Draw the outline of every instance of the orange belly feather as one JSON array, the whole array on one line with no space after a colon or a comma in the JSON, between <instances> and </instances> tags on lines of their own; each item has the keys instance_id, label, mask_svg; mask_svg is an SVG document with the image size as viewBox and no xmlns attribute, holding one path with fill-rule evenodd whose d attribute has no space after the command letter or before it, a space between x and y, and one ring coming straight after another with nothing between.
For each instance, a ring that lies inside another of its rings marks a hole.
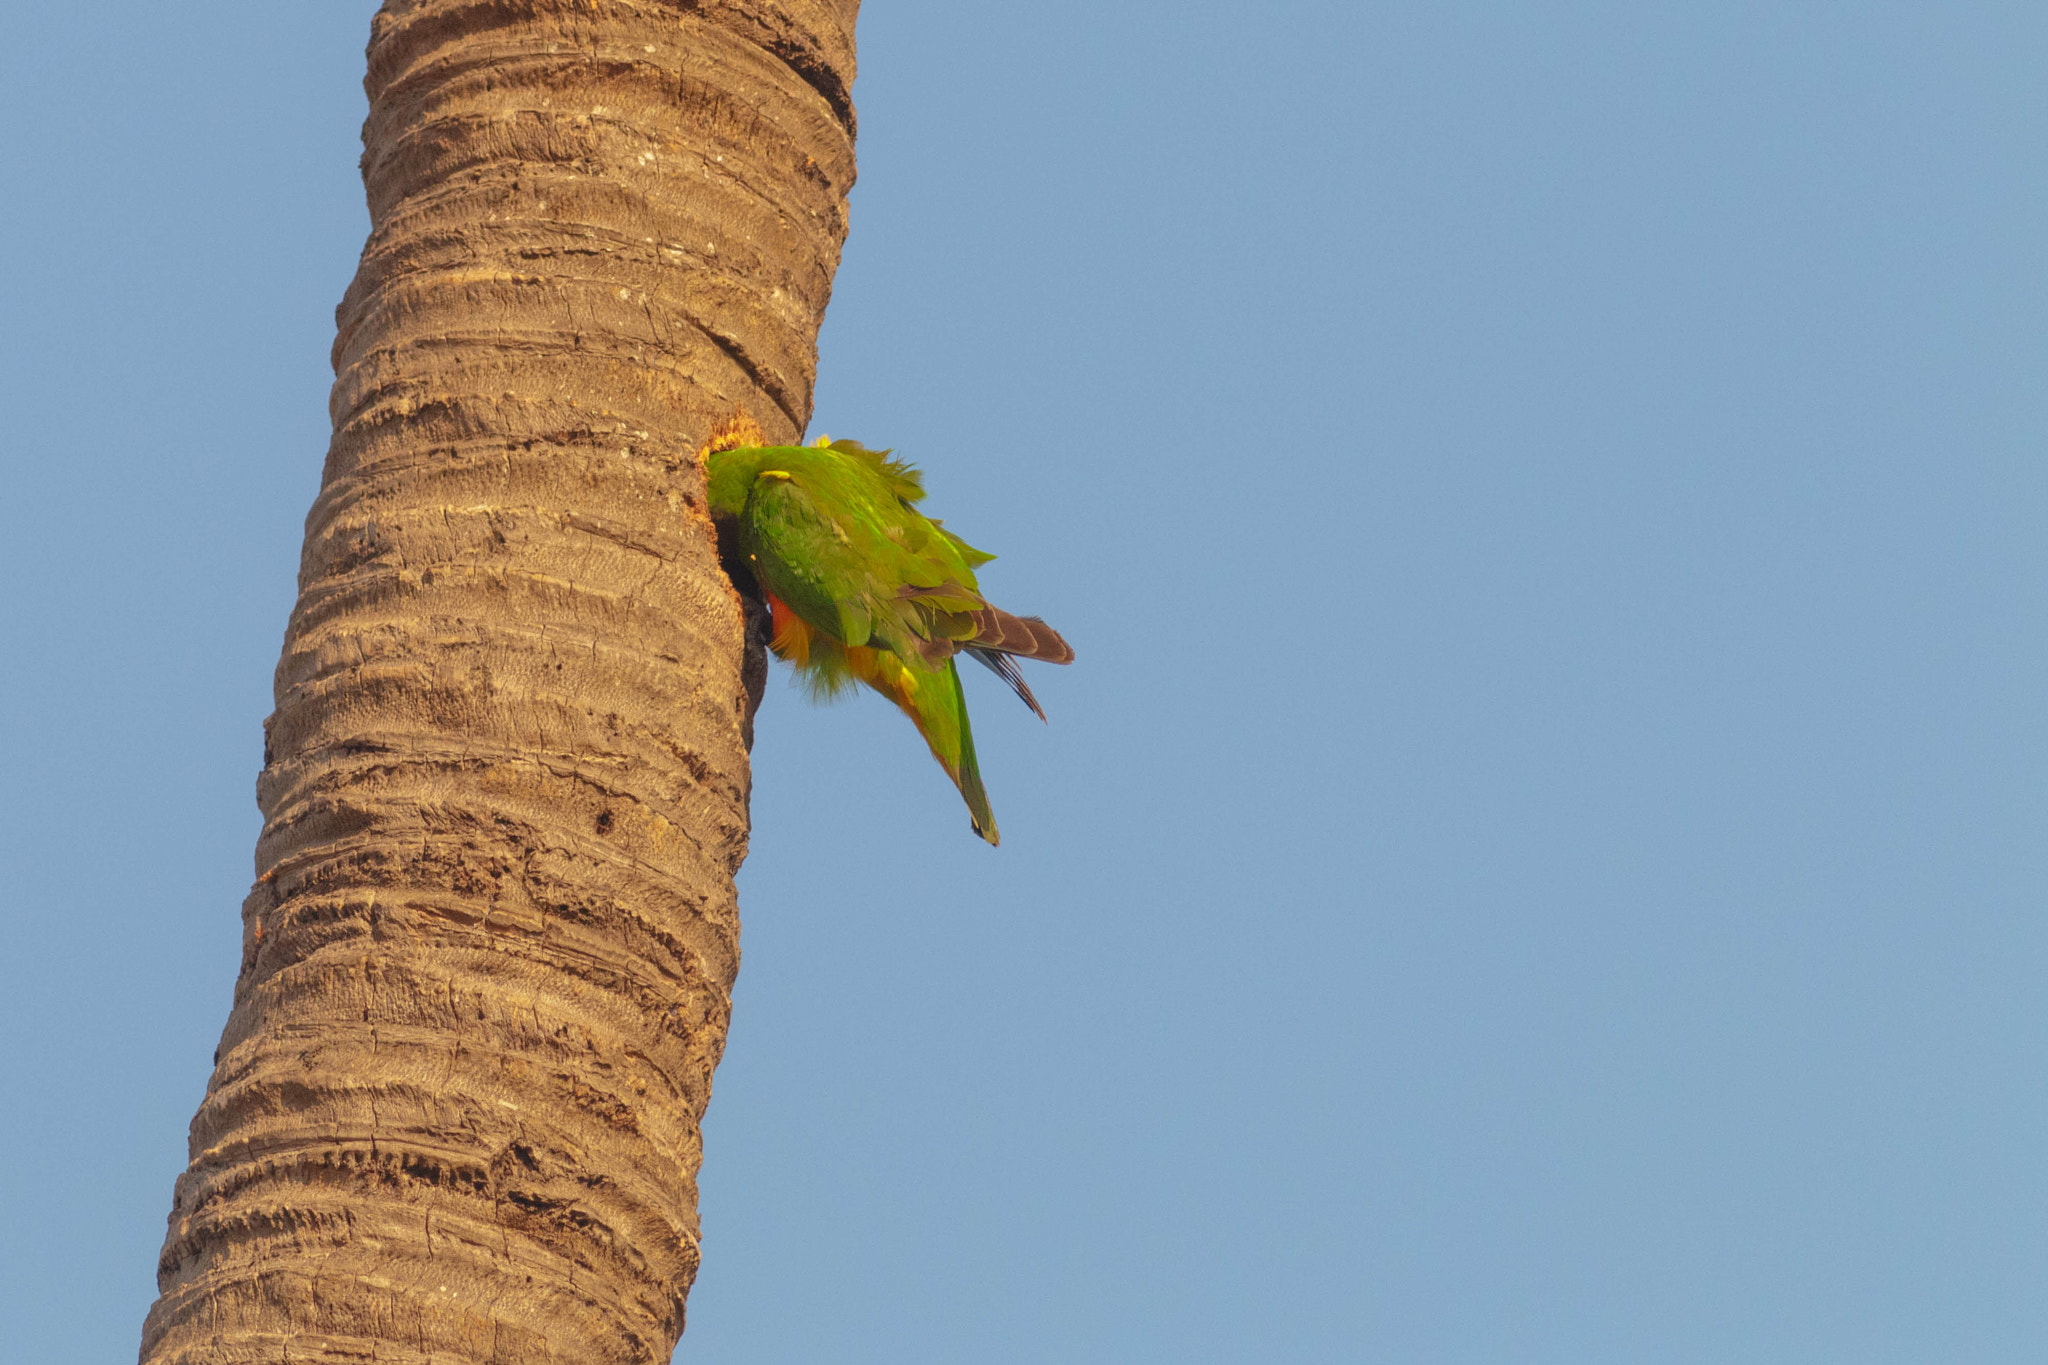
<instances>
[{"instance_id":1,"label":"orange belly feather","mask_svg":"<svg viewBox=\"0 0 2048 1365\"><path fill-rule=\"evenodd\" d=\"M919 685L916 676L893 652L865 646L843 648L848 667L853 676L892 701L923 729L914 698ZM766 594L772 617L771 651L799 668L807 666L818 633L775 594Z\"/></svg>"},{"instance_id":2,"label":"orange belly feather","mask_svg":"<svg viewBox=\"0 0 2048 1365\"><path fill-rule=\"evenodd\" d=\"M780 599L772 594L766 594L771 611L772 627L771 650L778 656L799 667L807 665L814 633L812 628Z\"/></svg>"}]
</instances>

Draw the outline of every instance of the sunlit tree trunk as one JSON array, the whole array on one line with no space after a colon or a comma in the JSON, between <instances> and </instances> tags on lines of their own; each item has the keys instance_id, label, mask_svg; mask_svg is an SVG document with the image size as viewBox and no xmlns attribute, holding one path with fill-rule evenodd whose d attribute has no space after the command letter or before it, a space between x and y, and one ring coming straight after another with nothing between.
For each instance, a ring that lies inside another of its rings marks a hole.
<instances>
[{"instance_id":1,"label":"sunlit tree trunk","mask_svg":"<svg viewBox=\"0 0 2048 1365\"><path fill-rule=\"evenodd\" d=\"M699 1260L696 1194L701 1118L724 1041L738 953L733 875L746 850L752 700L746 615L721 569L692 453L717 421L744 407L776 440L799 439L810 412L818 328L845 233L852 150L853 0L388 0L372 26L363 171L374 228L337 317L333 434L278 673L259 799L265 818L233 1006L179 1182L141 1353L146 1362L648 1362L668 1359Z\"/></svg>"}]
</instances>

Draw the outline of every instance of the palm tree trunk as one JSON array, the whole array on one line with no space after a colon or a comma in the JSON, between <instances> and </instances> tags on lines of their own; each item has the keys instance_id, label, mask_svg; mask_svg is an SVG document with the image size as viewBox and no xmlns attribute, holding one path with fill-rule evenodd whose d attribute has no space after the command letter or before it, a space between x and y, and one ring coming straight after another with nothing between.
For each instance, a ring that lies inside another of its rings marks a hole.
<instances>
[{"instance_id":1,"label":"palm tree trunk","mask_svg":"<svg viewBox=\"0 0 2048 1365\"><path fill-rule=\"evenodd\" d=\"M746 616L720 565L693 451L715 422L744 406L776 440L798 440L810 414L817 332L843 240L852 162L853 0L386 0L369 42L364 171L374 228L337 318L332 446L308 527L258 793L264 815L234 1003L176 1192L143 1361L650 1362L669 1358L699 1258L695 1183L712 1072L723 1048L739 951L733 875L746 850L751 709Z\"/></svg>"}]
</instances>

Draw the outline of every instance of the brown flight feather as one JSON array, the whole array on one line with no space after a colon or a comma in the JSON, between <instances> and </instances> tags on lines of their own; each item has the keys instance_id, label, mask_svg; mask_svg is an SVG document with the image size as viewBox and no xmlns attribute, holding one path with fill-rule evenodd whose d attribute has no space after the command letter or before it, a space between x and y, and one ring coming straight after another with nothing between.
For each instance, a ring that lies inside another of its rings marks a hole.
<instances>
[{"instance_id":1,"label":"brown flight feather","mask_svg":"<svg viewBox=\"0 0 2048 1365\"><path fill-rule=\"evenodd\" d=\"M1040 618L1018 616L990 605L972 613L977 633L965 643L971 646L1056 664L1065 664L1074 660L1074 652L1060 634Z\"/></svg>"}]
</instances>

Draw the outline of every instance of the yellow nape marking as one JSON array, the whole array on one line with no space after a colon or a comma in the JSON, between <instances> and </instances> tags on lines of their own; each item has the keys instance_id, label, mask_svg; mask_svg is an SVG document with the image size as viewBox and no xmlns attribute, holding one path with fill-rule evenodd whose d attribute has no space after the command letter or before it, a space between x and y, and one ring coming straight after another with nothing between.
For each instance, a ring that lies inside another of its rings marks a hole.
<instances>
[{"instance_id":1,"label":"yellow nape marking","mask_svg":"<svg viewBox=\"0 0 2048 1365\"><path fill-rule=\"evenodd\" d=\"M811 444L818 448L829 448L831 443L831 438L827 435L822 434Z\"/></svg>"},{"instance_id":2,"label":"yellow nape marking","mask_svg":"<svg viewBox=\"0 0 2048 1365\"><path fill-rule=\"evenodd\" d=\"M792 481L794 476L790 472L781 470L762 470L757 477L765 479L773 479L783 481Z\"/></svg>"}]
</instances>

